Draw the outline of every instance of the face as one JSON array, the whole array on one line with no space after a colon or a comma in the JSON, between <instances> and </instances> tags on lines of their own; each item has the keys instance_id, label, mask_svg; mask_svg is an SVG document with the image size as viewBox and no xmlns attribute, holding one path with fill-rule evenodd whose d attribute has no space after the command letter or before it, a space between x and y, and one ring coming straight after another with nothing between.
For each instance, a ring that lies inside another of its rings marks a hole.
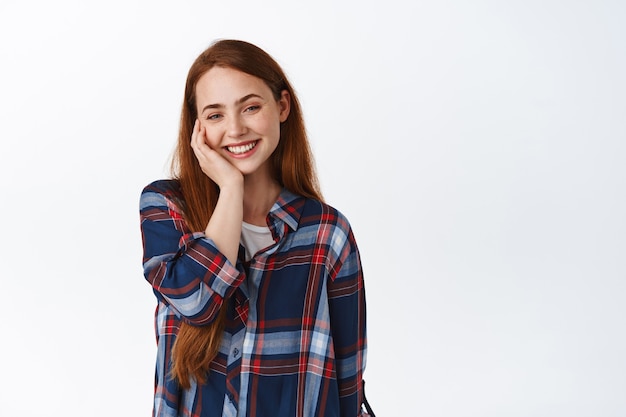
<instances>
[{"instance_id":1,"label":"face","mask_svg":"<svg viewBox=\"0 0 626 417\"><path fill-rule=\"evenodd\" d=\"M290 98L287 91L283 91L279 100L275 99L269 87L261 79L231 68L213 67L200 78L196 86L196 102L198 115L201 125L205 127L208 146L218 152L245 175L260 174L269 175L269 158L278 145L280 136L280 123L285 121L289 113Z\"/></svg>"}]
</instances>

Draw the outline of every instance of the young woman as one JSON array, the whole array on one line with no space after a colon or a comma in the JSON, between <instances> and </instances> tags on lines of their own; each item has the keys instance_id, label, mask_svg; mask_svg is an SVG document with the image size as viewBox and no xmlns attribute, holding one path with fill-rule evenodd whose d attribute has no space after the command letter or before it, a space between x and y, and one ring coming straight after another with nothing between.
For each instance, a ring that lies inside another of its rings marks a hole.
<instances>
[{"instance_id":1,"label":"young woman","mask_svg":"<svg viewBox=\"0 0 626 417\"><path fill-rule=\"evenodd\" d=\"M324 203L319 189L297 97L279 65L264 50L243 41L225 40L214 43L195 60L188 73L178 141L173 167L173 179L156 181L144 188L140 202L144 273L158 300L155 321L157 345L154 416L245 416L258 417L331 416L354 417L364 415L361 409L366 349L365 294L359 254L348 220L335 209Z\"/></svg>"}]
</instances>

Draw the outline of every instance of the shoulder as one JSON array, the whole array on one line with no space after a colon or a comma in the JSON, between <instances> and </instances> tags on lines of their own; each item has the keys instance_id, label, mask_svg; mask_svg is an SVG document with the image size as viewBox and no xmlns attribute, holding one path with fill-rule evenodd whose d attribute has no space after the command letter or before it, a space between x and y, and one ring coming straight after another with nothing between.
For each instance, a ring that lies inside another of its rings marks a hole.
<instances>
[{"instance_id":1,"label":"shoulder","mask_svg":"<svg viewBox=\"0 0 626 417\"><path fill-rule=\"evenodd\" d=\"M145 186L142 193L149 192L154 192L168 194L166 193L171 193L180 194L180 184L178 180L172 179L161 179L154 181Z\"/></svg>"},{"instance_id":2,"label":"shoulder","mask_svg":"<svg viewBox=\"0 0 626 417\"><path fill-rule=\"evenodd\" d=\"M322 251L322 257L329 272L329 277L333 280L338 276L340 270L345 267L344 272L356 271L360 268L358 260L358 249L350 223L345 215L335 207L320 201L306 198L298 231L311 239L317 249Z\"/></svg>"},{"instance_id":3,"label":"shoulder","mask_svg":"<svg viewBox=\"0 0 626 417\"><path fill-rule=\"evenodd\" d=\"M307 199L305 202L300 223L300 228L315 237L316 244L324 246L328 250L327 257L327 263L332 264L338 262L342 262L347 257L349 253L356 251L356 244L351 226L346 216L336 208L326 203L317 200Z\"/></svg>"},{"instance_id":4,"label":"shoulder","mask_svg":"<svg viewBox=\"0 0 626 417\"><path fill-rule=\"evenodd\" d=\"M304 206L302 212L301 225L307 225L318 224L340 229L346 232L349 232L351 228L350 224L346 216L336 208L324 202L307 198L304 202Z\"/></svg>"},{"instance_id":5,"label":"shoulder","mask_svg":"<svg viewBox=\"0 0 626 417\"><path fill-rule=\"evenodd\" d=\"M152 182L144 187L142 191L140 200L141 208L160 206L169 206L173 202L179 201L182 197L182 194L178 180L168 179L161 179Z\"/></svg>"}]
</instances>

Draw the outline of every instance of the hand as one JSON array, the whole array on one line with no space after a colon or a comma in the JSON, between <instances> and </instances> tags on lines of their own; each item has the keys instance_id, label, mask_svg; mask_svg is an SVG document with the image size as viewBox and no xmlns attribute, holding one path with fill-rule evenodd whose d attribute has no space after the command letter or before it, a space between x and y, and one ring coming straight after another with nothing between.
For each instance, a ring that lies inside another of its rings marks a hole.
<instances>
[{"instance_id":1,"label":"hand","mask_svg":"<svg viewBox=\"0 0 626 417\"><path fill-rule=\"evenodd\" d=\"M191 136L191 146L203 172L219 186L220 190L218 200L205 229L205 235L213 241L218 249L225 255L233 266L237 261L243 216L243 174L225 158L209 146L205 129L197 119Z\"/></svg>"},{"instance_id":2,"label":"hand","mask_svg":"<svg viewBox=\"0 0 626 417\"><path fill-rule=\"evenodd\" d=\"M191 146L203 172L217 184L221 189L230 185L237 184L243 184L243 176L241 172L216 151L208 145L207 140L205 127L196 119L194 126L191 141Z\"/></svg>"}]
</instances>

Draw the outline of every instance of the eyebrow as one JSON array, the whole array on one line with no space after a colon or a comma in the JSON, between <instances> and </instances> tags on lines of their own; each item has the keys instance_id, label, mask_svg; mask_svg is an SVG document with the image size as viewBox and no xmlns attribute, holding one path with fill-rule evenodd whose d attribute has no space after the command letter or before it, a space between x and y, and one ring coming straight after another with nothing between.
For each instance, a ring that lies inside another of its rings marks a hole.
<instances>
[{"instance_id":1,"label":"eyebrow","mask_svg":"<svg viewBox=\"0 0 626 417\"><path fill-rule=\"evenodd\" d=\"M263 99L262 97L256 94L252 93L247 95L246 95L239 99L234 104L239 105L243 103L251 98L258 98ZM205 112L204 111L208 109L221 108L225 107L225 104L216 103L214 104L209 104L203 107L201 114Z\"/></svg>"}]
</instances>

